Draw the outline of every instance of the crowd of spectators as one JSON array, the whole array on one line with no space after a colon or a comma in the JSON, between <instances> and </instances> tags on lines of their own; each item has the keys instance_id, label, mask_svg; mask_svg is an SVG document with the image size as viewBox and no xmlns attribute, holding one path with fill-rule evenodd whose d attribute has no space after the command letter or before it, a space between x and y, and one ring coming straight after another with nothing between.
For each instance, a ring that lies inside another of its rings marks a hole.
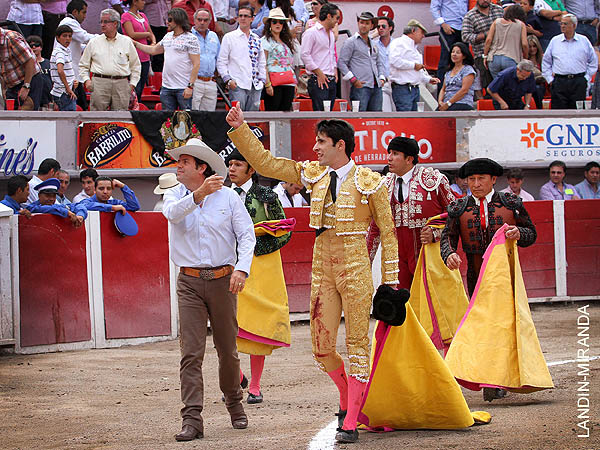
<instances>
[{"instance_id":1,"label":"crowd of spectators","mask_svg":"<svg viewBox=\"0 0 600 450\"><path fill-rule=\"evenodd\" d=\"M542 109L544 96L550 96L552 109L574 108L591 93L594 107L599 104L600 80L592 86L592 79L598 70L597 30L600 7L594 0L503 0L496 3L489 0L431 0L430 9L434 24L438 26L441 51L437 73L427 73L419 45L429 30L413 18L402 24L402 35L393 37L396 23L388 17L376 17L366 10L357 17L358 33L339 41L339 7L325 0L312 0L308 6L301 0L105 0L105 6L98 18L101 34L95 35L83 29L88 7L85 0L12 0L8 19L16 24L20 32L0 30L0 76L6 96L23 109L53 108L61 110L86 109L89 95L92 110L121 110L139 104L151 73L162 72L160 95L162 109L188 109L215 110L219 82L231 101L239 102L243 110L258 110L262 98L266 110L289 111L298 92L300 69L306 69L306 88L314 110L324 110L324 101L335 102L342 79L350 83L349 100L360 102L360 111L416 111L420 84L438 84L438 110L474 110L477 99L490 97L497 109L528 109L533 102Z\"/></svg>"}]
</instances>

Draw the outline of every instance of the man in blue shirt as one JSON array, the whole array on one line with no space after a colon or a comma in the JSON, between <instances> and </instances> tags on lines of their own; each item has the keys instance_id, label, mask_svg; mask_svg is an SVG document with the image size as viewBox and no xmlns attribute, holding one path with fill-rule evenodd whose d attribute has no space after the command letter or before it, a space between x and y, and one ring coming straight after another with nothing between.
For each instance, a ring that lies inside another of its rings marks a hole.
<instances>
[{"instance_id":1,"label":"man in blue shirt","mask_svg":"<svg viewBox=\"0 0 600 450\"><path fill-rule=\"evenodd\" d=\"M87 217L87 210L83 205L79 204L73 205L74 204L64 205L56 202L56 197L60 187L60 181L56 178L51 178L37 185L34 189L38 192L38 200L25 206L32 213L44 213L56 215L70 219L72 223L76 228L81 226Z\"/></svg>"},{"instance_id":2,"label":"man in blue shirt","mask_svg":"<svg viewBox=\"0 0 600 450\"><path fill-rule=\"evenodd\" d=\"M443 81L446 72L450 62L450 50L453 44L462 41L461 32L463 19L468 10L468 0L431 0L430 9L435 25L440 26L439 39L441 50L437 73L437 77ZM441 83L439 87L441 90Z\"/></svg>"},{"instance_id":3,"label":"man in blue shirt","mask_svg":"<svg viewBox=\"0 0 600 450\"><path fill-rule=\"evenodd\" d=\"M29 180L24 175L17 175L9 178L7 185L7 193L4 198L0 203L12 209L15 214L20 214L28 216L32 214L26 209L21 206L22 203L26 203L28 198L30 189L29 184Z\"/></svg>"},{"instance_id":4,"label":"man in blue shirt","mask_svg":"<svg viewBox=\"0 0 600 450\"><path fill-rule=\"evenodd\" d=\"M114 212L121 211L124 215L126 211L136 211L140 209L139 203L133 191L127 186L119 180L104 176L98 176L95 181L95 194L90 198L82 200L80 204L84 206L89 211ZM112 194L114 188L120 188L126 201L111 198Z\"/></svg>"},{"instance_id":5,"label":"man in blue shirt","mask_svg":"<svg viewBox=\"0 0 600 450\"><path fill-rule=\"evenodd\" d=\"M197 79L194 84L192 103L192 110L213 111L216 109L217 97L217 87L214 78L216 67L216 61L220 48L220 43L217 34L208 29L210 21L210 14L208 10L204 9L198 9L194 15L194 26L192 32L199 42L200 48L200 67Z\"/></svg>"},{"instance_id":6,"label":"man in blue shirt","mask_svg":"<svg viewBox=\"0 0 600 450\"><path fill-rule=\"evenodd\" d=\"M494 101L495 109L512 110L529 109L531 98L536 89L535 78L533 74L534 66L529 60L523 60L516 66L502 70L494 80L490 84L487 89ZM525 104L522 99L523 95L525 98Z\"/></svg>"},{"instance_id":7,"label":"man in blue shirt","mask_svg":"<svg viewBox=\"0 0 600 450\"><path fill-rule=\"evenodd\" d=\"M600 164L593 161L586 164L584 168L584 180L576 185L575 188L581 199L600 199L600 190L598 186L600 179Z\"/></svg>"}]
</instances>

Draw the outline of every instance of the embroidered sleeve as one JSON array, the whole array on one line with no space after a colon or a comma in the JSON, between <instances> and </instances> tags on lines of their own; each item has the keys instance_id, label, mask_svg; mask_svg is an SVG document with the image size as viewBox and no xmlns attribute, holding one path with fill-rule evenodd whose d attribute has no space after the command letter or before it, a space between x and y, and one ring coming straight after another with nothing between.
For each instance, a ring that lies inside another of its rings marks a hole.
<instances>
[{"instance_id":1,"label":"embroidered sleeve","mask_svg":"<svg viewBox=\"0 0 600 450\"><path fill-rule=\"evenodd\" d=\"M457 251L459 236L459 217L450 217L450 215L447 219L446 225L442 231L440 242L440 253L442 258L445 264L450 254L454 253Z\"/></svg>"},{"instance_id":2,"label":"embroidered sleeve","mask_svg":"<svg viewBox=\"0 0 600 450\"><path fill-rule=\"evenodd\" d=\"M520 232L520 238L517 242L517 245L521 247L526 247L534 244L537 238L537 234L535 226L532 221L527 211L521 202L520 206L514 211L515 216L516 224Z\"/></svg>"},{"instance_id":3,"label":"embroidered sleeve","mask_svg":"<svg viewBox=\"0 0 600 450\"><path fill-rule=\"evenodd\" d=\"M291 238L291 232L277 238L276 236L268 235L256 236L255 256L260 256L266 254L271 253L280 249L286 244L288 243ZM283 207L277 197L274 202L266 204L268 216L269 220L278 220L286 218Z\"/></svg>"},{"instance_id":4,"label":"embroidered sleeve","mask_svg":"<svg viewBox=\"0 0 600 450\"><path fill-rule=\"evenodd\" d=\"M456 196L454 192L451 188L447 178L441 174L442 180L438 188L438 196L440 204L441 204L445 210L449 205L451 203L456 200Z\"/></svg>"},{"instance_id":5,"label":"embroidered sleeve","mask_svg":"<svg viewBox=\"0 0 600 450\"><path fill-rule=\"evenodd\" d=\"M380 243L380 234L379 229L375 221L371 221L368 231L367 238L367 247L371 264L373 263L376 254Z\"/></svg>"},{"instance_id":6,"label":"embroidered sleeve","mask_svg":"<svg viewBox=\"0 0 600 450\"><path fill-rule=\"evenodd\" d=\"M368 196L368 203L375 223L379 230L382 248L382 284L398 284L398 244L393 220L389 203L387 189L384 185L379 188Z\"/></svg>"}]
</instances>

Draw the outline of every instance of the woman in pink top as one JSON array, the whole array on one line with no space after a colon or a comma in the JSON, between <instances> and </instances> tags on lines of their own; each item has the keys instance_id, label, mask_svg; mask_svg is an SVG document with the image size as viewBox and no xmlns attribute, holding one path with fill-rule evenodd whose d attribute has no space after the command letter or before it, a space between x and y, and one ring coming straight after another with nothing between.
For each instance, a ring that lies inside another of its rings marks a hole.
<instances>
[{"instance_id":1,"label":"woman in pink top","mask_svg":"<svg viewBox=\"0 0 600 450\"><path fill-rule=\"evenodd\" d=\"M141 10L144 8L145 0L125 0L123 3L130 6L130 10L121 16L121 23L124 34L136 41L145 44L153 45L157 43L151 28L147 17ZM141 74L140 79L135 89L138 100L140 102L143 89L146 84L148 77L150 65L150 56L143 52L137 50L141 65Z\"/></svg>"}]
</instances>

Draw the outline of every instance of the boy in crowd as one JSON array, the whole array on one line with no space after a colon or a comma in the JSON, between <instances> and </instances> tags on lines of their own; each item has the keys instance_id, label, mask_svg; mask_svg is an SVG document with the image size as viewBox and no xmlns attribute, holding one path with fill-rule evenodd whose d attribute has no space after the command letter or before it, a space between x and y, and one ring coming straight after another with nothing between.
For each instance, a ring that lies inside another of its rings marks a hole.
<instances>
[{"instance_id":1,"label":"boy in crowd","mask_svg":"<svg viewBox=\"0 0 600 450\"><path fill-rule=\"evenodd\" d=\"M71 51L69 47L72 39L73 31L68 25L60 25L56 31L56 43L54 47L50 61L50 68L53 85L51 93L55 102L58 106L60 111L75 111L77 95L74 92L78 84L73 67Z\"/></svg>"}]
</instances>

